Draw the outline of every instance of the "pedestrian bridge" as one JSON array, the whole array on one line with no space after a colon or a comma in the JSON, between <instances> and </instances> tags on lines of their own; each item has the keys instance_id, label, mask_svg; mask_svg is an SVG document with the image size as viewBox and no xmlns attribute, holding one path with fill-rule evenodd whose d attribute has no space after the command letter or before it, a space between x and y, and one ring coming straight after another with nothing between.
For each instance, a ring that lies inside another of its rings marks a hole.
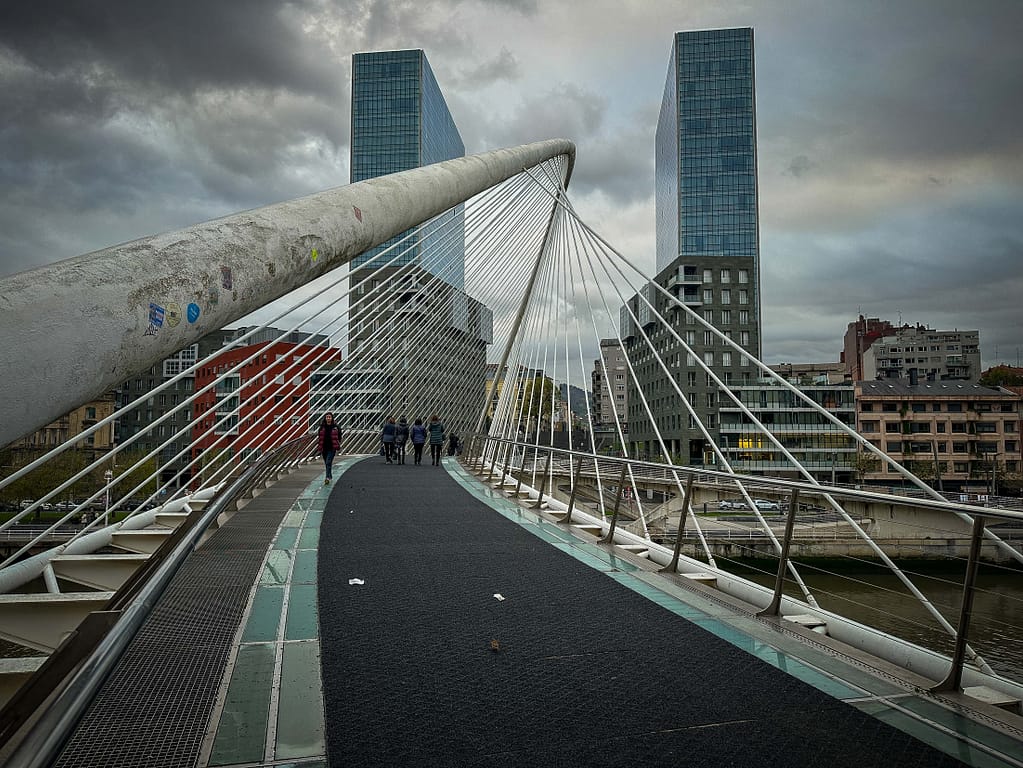
<instances>
[{"instance_id":1,"label":"pedestrian bridge","mask_svg":"<svg viewBox=\"0 0 1023 768\"><path fill-rule=\"evenodd\" d=\"M919 492L913 497L820 482L675 330L682 317L731 344L736 355L865 453L877 450L636 268L575 214L566 191L575 158L571 143L551 141L438 164L120 246L1 280L3 361L25 375L0 383L9 407L0 426L4 444L171 358L161 385L144 397L174 396L174 411L140 424L132 398L69 444L54 447L0 478L0 493L59 465L51 490L0 523L0 534L16 532L43 507L87 487L86 497L23 537L0 565L0 752L10 765L593 765L652 764L1023 765L1019 624L1009 621L1021 556L1018 543L998 532L1023 520L1019 511L949 501L899 464L891 468ZM651 339L673 335L684 357L736 404L790 470L772 476L740 474L674 375L674 394L706 438L713 461L692 467L674 461L650 402L664 392L643 392L633 365L676 366ZM572 420L572 387L586 389L598 340L617 334L623 310L647 344L624 372L655 432L658 456L637 458L616 413L612 451L588 437L598 431L588 400ZM375 456L376 423L391 411L425 416L437 410L465 447L440 467L385 464ZM843 568L804 555L826 525L855 538L895 585L878 588L852 574L858 606L891 620L880 627L815 586L817 574L843 575ZM930 598L919 562L907 567L869 511L899 507L900 542L945 539L943 579L960 591L952 606ZM328 488L308 431L325 409L344 415L346 451ZM114 420L125 439L91 465L67 469L60 457ZM224 347L235 355L223 365L179 354L215 329L243 321L248 329ZM725 531L745 530L773 560L760 576L716 546ZM253 378L269 331L310 340ZM752 519L731 523L702 506L721 497L745 503ZM348 261L387 242L378 271L348 271ZM274 384L309 381L303 396L276 399ZM103 514L70 533L66 526L101 501ZM57 338L41 349L34 341L40 316ZM675 316L664 317L650 298L660 290ZM766 516L753 501L775 499L780 509ZM327 364L323 349L344 349Z\"/></svg>"}]
</instances>

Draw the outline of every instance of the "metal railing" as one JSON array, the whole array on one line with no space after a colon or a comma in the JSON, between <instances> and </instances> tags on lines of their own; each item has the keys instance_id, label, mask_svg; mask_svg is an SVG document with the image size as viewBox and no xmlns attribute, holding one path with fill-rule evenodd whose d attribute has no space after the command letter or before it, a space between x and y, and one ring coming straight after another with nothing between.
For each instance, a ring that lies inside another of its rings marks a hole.
<instances>
[{"instance_id":1,"label":"metal railing","mask_svg":"<svg viewBox=\"0 0 1023 768\"><path fill-rule=\"evenodd\" d=\"M799 539L857 539L859 534L849 526L839 538L836 525L824 535L800 525L800 515L813 515L818 511L805 505L810 499L828 496L847 502L897 506L946 515L955 532L929 529L920 532L920 539L941 533L944 547L952 537L968 550L959 560L964 570L951 655L947 657L947 674L933 686L933 691L961 691L965 668L989 674L993 671L969 646L978 585L976 575L982 559L984 537L993 522L1008 522L1023 526L1023 512L927 498L909 498L862 488L834 487L776 478L736 475L716 471L631 459L609 457L584 451L553 447L485 434L473 434L467 441L463 462L478 469L484 481L514 484L516 493L528 489L531 507L539 510L545 501L563 511L560 523L579 523L584 516L602 531L601 543L612 544L619 529L623 494L630 484L625 480L628 468L637 481L675 484L674 475L684 483L679 522L672 541L664 541L667 571L678 571L683 541L713 539L766 542L767 534L761 526L706 528L696 533L686 528L687 517L698 514L691 498L696 487L716 493L742 485L751 493L768 493L787 502L774 516L781 534L777 568L769 583L769 599L759 615L778 618L785 603L786 571L801 559L792 555ZM604 489L614 488L614 507L609 519L603 519L598 511L586 515L578 486L599 476L604 476ZM554 477L570 483L568 503L550 503ZM968 514L974 523L969 531L959 530L957 514ZM813 612L814 605L790 604L790 611ZM688 557L690 570L708 567L706 563ZM1023 680L1016 678L1017 693L1023 689ZM651 548L660 546L648 538ZM863 562L862 557L848 560Z\"/></svg>"},{"instance_id":2,"label":"metal railing","mask_svg":"<svg viewBox=\"0 0 1023 768\"><path fill-rule=\"evenodd\" d=\"M50 765L99 689L188 555L198 546L209 528L230 505L260 484L306 459L313 451L316 439L304 436L265 454L226 483L205 506L192 512L133 576L120 587L103 610L91 613L18 691L0 712L0 748L16 738L20 740L5 765L9 768L39 768ZM25 733L20 733L55 691L59 691Z\"/></svg>"}]
</instances>

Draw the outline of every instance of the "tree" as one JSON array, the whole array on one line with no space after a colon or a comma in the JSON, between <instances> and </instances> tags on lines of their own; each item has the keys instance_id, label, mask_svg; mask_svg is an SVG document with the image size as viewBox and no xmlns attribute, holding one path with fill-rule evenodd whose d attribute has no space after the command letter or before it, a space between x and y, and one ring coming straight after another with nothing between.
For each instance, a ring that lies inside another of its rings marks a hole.
<instances>
[{"instance_id":1,"label":"tree","mask_svg":"<svg viewBox=\"0 0 1023 768\"><path fill-rule=\"evenodd\" d=\"M880 464L880 459L874 454L861 449L854 456L852 462L852 466L857 478L857 482L862 483L865 475L871 473L878 471Z\"/></svg>"},{"instance_id":2,"label":"tree","mask_svg":"<svg viewBox=\"0 0 1023 768\"><path fill-rule=\"evenodd\" d=\"M1008 366L1001 365L992 368L982 374L978 382L983 386L993 387L1002 386L1023 386L1023 373L1018 369L1014 369Z\"/></svg>"},{"instance_id":3,"label":"tree","mask_svg":"<svg viewBox=\"0 0 1023 768\"><path fill-rule=\"evenodd\" d=\"M147 497L156 492L158 485L158 463L156 455L145 459L139 467L129 471L130 468L145 457L148 452L139 449L125 451L117 455L116 460L121 473L114 469L113 487L111 489L111 502L115 501L131 491L138 485L142 484L141 488L131 494L133 498L140 497ZM101 479L108 467L97 470Z\"/></svg>"},{"instance_id":4,"label":"tree","mask_svg":"<svg viewBox=\"0 0 1023 768\"><path fill-rule=\"evenodd\" d=\"M554 409L561 399L551 378L539 376L525 382L522 386L522 395L519 405L519 423L525 426L527 432L536 431L542 423L549 424L553 417Z\"/></svg>"}]
</instances>

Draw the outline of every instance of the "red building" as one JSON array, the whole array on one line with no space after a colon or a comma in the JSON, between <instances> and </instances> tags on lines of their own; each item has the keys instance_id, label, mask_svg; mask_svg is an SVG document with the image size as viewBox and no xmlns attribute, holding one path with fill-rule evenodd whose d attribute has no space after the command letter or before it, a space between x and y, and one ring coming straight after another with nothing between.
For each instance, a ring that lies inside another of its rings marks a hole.
<instances>
[{"instance_id":1,"label":"red building","mask_svg":"<svg viewBox=\"0 0 1023 768\"><path fill-rule=\"evenodd\" d=\"M879 338L886 335L893 335L897 329L890 321L877 318L869 318L859 315L857 321L848 324L844 339L843 350L840 356L840 360L845 366L845 371L849 374L852 381L860 381L864 379L863 370L863 353Z\"/></svg>"},{"instance_id":2,"label":"red building","mask_svg":"<svg viewBox=\"0 0 1023 768\"><path fill-rule=\"evenodd\" d=\"M210 456L199 465L206 465L227 451L227 455L255 455L310 432L310 375L320 364L341 360L341 351L335 348L275 341L229 349L207 358L196 372L195 385L197 391L216 380L215 386L197 398L194 409L192 459L210 451ZM232 373L225 373L250 356L254 358Z\"/></svg>"}]
</instances>

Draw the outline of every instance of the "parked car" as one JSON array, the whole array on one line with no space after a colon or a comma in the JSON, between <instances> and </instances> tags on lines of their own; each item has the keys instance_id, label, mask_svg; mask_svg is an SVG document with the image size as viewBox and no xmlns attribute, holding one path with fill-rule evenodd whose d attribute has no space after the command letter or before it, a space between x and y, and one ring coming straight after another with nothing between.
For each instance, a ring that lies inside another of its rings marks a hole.
<instances>
[{"instance_id":1,"label":"parked car","mask_svg":"<svg viewBox=\"0 0 1023 768\"><path fill-rule=\"evenodd\" d=\"M22 511L28 508L36 502L30 499L26 499L21 501L19 507Z\"/></svg>"},{"instance_id":2,"label":"parked car","mask_svg":"<svg viewBox=\"0 0 1023 768\"><path fill-rule=\"evenodd\" d=\"M780 511L781 507L777 502L763 499L755 499L754 502L759 511Z\"/></svg>"},{"instance_id":3,"label":"parked car","mask_svg":"<svg viewBox=\"0 0 1023 768\"><path fill-rule=\"evenodd\" d=\"M740 500L729 500L721 500L718 505L718 509L723 510L746 509L746 505L744 501Z\"/></svg>"}]
</instances>

